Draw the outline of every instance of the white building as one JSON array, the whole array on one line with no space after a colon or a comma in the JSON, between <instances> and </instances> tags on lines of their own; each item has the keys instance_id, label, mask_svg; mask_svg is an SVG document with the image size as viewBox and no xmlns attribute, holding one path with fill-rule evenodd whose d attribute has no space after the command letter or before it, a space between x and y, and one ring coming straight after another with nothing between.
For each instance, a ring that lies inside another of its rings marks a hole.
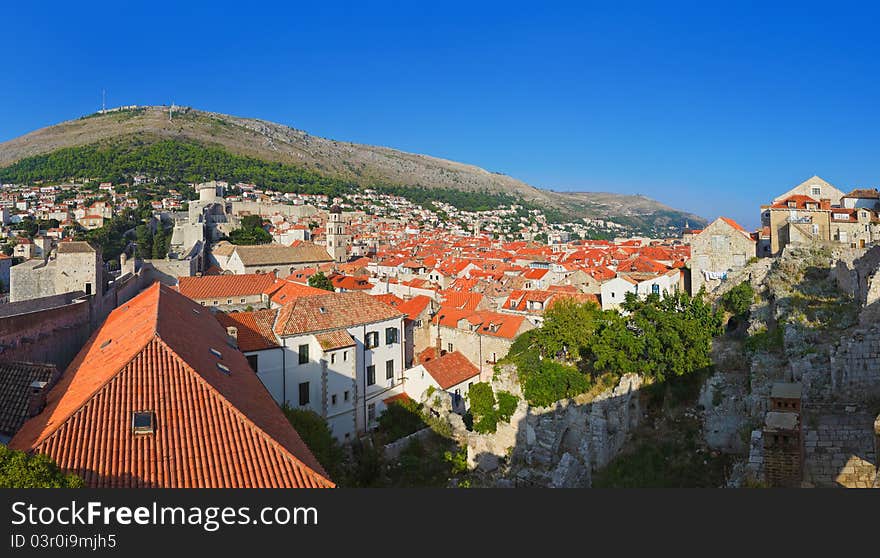
<instances>
[{"instance_id":1,"label":"white building","mask_svg":"<svg viewBox=\"0 0 880 558\"><path fill-rule=\"evenodd\" d=\"M453 410L459 413L465 413L468 407L466 396L472 383L480 381L480 370L460 352L455 351L424 362L405 371L404 392L416 401L421 401L424 393L431 388L449 393L452 398Z\"/></svg>"},{"instance_id":2,"label":"white building","mask_svg":"<svg viewBox=\"0 0 880 558\"><path fill-rule=\"evenodd\" d=\"M679 269L672 269L664 273L619 273L617 277L606 282L601 285L601 304L603 310L618 309L624 301L627 292L631 292L644 299L651 294L662 295L678 292L681 280L681 273Z\"/></svg>"},{"instance_id":3,"label":"white building","mask_svg":"<svg viewBox=\"0 0 880 558\"><path fill-rule=\"evenodd\" d=\"M334 436L341 441L350 441L355 435L375 426L377 418L385 408L383 400L402 391L404 359L404 314L373 297L361 292L348 292L299 297L279 309L219 315L218 319L228 327L235 327L239 346L264 384L278 403L312 410L326 419Z\"/></svg>"}]
</instances>

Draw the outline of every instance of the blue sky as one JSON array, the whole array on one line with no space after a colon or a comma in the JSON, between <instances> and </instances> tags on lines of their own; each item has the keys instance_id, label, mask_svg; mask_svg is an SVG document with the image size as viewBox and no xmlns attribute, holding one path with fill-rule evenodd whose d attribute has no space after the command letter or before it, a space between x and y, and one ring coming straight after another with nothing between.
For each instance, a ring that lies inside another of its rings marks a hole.
<instances>
[{"instance_id":1,"label":"blue sky","mask_svg":"<svg viewBox=\"0 0 880 558\"><path fill-rule=\"evenodd\" d=\"M5 6L0 31L4 49L0 71L0 141L97 110L106 88L108 105L177 103L211 111L268 119L336 139L388 146L472 163L549 189L640 193L710 218L725 214L752 228L758 224L758 204L817 173L844 190L878 185L880 53L875 8L841 3L783 5L655 2L551 3L414 2L302 3L191 3L184 7L153 1L80 5Z\"/></svg>"}]
</instances>

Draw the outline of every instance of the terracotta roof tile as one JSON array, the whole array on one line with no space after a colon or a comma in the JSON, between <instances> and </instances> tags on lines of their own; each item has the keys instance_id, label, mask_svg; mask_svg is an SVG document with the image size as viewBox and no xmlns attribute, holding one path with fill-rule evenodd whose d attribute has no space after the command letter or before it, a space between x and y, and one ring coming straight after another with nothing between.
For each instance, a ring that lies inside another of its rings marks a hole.
<instances>
[{"instance_id":1,"label":"terracotta roof tile","mask_svg":"<svg viewBox=\"0 0 880 558\"><path fill-rule=\"evenodd\" d=\"M180 293L194 300L214 299L228 297L254 296L264 294L276 289L276 282L280 283L271 272L262 274L222 275L210 275L198 277L179 277L177 289Z\"/></svg>"},{"instance_id":2,"label":"terracotta roof tile","mask_svg":"<svg viewBox=\"0 0 880 558\"><path fill-rule=\"evenodd\" d=\"M44 412L27 422L11 442L10 447L47 454L64 469L82 476L89 487L333 487L323 470L249 366L242 352L226 345L226 332L207 310L168 287L156 283L124 305L114 310L82 349L48 397ZM151 411L156 429L152 434L137 435L132 432L132 417L135 411ZM221 352L220 359L210 349Z\"/></svg>"},{"instance_id":3,"label":"terracotta roof tile","mask_svg":"<svg viewBox=\"0 0 880 558\"><path fill-rule=\"evenodd\" d=\"M280 346L273 332L273 327L278 311L277 309L268 309L249 312L239 312L227 313L219 312L214 315L224 328L231 327L237 327L237 341L240 351L254 351L275 348Z\"/></svg>"},{"instance_id":4,"label":"terracotta roof tile","mask_svg":"<svg viewBox=\"0 0 880 558\"><path fill-rule=\"evenodd\" d=\"M422 365L429 373L443 390L448 389L480 374L479 369L468 360L464 355L457 351L453 351L440 357L426 361Z\"/></svg>"},{"instance_id":5,"label":"terracotta roof tile","mask_svg":"<svg viewBox=\"0 0 880 558\"><path fill-rule=\"evenodd\" d=\"M282 307L275 326L275 333L282 336L296 335L309 332L317 332L344 328L360 324L372 323L403 316L402 312L363 292L355 291L342 293L328 293L316 296L302 297Z\"/></svg>"},{"instance_id":6,"label":"terracotta roof tile","mask_svg":"<svg viewBox=\"0 0 880 558\"><path fill-rule=\"evenodd\" d=\"M355 346L355 341L347 331L343 329L316 334L315 337L324 351L330 351L342 348Z\"/></svg>"}]
</instances>

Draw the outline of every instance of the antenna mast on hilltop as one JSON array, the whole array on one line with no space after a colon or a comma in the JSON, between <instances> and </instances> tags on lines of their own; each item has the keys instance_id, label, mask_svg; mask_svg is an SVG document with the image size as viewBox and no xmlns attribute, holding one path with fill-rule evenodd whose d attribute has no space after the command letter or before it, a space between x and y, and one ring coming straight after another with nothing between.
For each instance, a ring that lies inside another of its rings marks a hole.
<instances>
[{"instance_id":1,"label":"antenna mast on hilltop","mask_svg":"<svg viewBox=\"0 0 880 558\"><path fill-rule=\"evenodd\" d=\"M106 112L106 94L105 89L102 89L102 107L101 112L102 114Z\"/></svg>"},{"instance_id":2,"label":"antenna mast on hilltop","mask_svg":"<svg viewBox=\"0 0 880 558\"><path fill-rule=\"evenodd\" d=\"M173 117L173 111L174 105L173 100L169 108L169 122L172 121Z\"/></svg>"}]
</instances>

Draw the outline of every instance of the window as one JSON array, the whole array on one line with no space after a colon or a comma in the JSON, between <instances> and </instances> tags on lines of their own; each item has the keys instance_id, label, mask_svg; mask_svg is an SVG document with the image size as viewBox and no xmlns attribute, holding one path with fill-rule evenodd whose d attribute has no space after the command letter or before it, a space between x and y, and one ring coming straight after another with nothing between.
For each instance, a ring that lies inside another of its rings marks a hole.
<instances>
[{"instance_id":1,"label":"window","mask_svg":"<svg viewBox=\"0 0 880 558\"><path fill-rule=\"evenodd\" d=\"M344 391L344 401L349 401L349 391L345 390L347 391Z\"/></svg>"},{"instance_id":2,"label":"window","mask_svg":"<svg viewBox=\"0 0 880 558\"><path fill-rule=\"evenodd\" d=\"M376 404L372 403L368 405L368 418L369 422L371 422L375 421L376 416L375 409L375 405Z\"/></svg>"},{"instance_id":3,"label":"window","mask_svg":"<svg viewBox=\"0 0 880 558\"><path fill-rule=\"evenodd\" d=\"M331 404L335 406L337 403L337 396L338 395L334 394L332 395L331 396Z\"/></svg>"},{"instance_id":4,"label":"window","mask_svg":"<svg viewBox=\"0 0 880 558\"><path fill-rule=\"evenodd\" d=\"M90 283L85 283L85 291L86 295L90 295L92 291L92 284Z\"/></svg>"},{"instance_id":5,"label":"window","mask_svg":"<svg viewBox=\"0 0 880 558\"><path fill-rule=\"evenodd\" d=\"M414 322L414 327L417 328L421 328L422 326L422 320L419 319Z\"/></svg>"},{"instance_id":6,"label":"window","mask_svg":"<svg viewBox=\"0 0 880 558\"><path fill-rule=\"evenodd\" d=\"M659 284L655 284L657 283L653 284L652 283L651 288L652 294L659 294L660 292L660 288Z\"/></svg>"},{"instance_id":7,"label":"window","mask_svg":"<svg viewBox=\"0 0 880 558\"><path fill-rule=\"evenodd\" d=\"M299 345L298 350L298 363L301 365L309 362L309 345L305 344L303 345Z\"/></svg>"},{"instance_id":8,"label":"window","mask_svg":"<svg viewBox=\"0 0 880 558\"><path fill-rule=\"evenodd\" d=\"M812 234L814 235L818 235L819 233L819 225L815 224L813 224L812 227Z\"/></svg>"},{"instance_id":9,"label":"window","mask_svg":"<svg viewBox=\"0 0 880 558\"><path fill-rule=\"evenodd\" d=\"M132 414L132 432L135 434L151 434L154 432L153 413L148 411L137 411Z\"/></svg>"},{"instance_id":10,"label":"window","mask_svg":"<svg viewBox=\"0 0 880 558\"><path fill-rule=\"evenodd\" d=\"M248 363L255 373L258 372L258 355L248 355L246 356Z\"/></svg>"},{"instance_id":11,"label":"window","mask_svg":"<svg viewBox=\"0 0 880 558\"><path fill-rule=\"evenodd\" d=\"M227 304L231 305L232 303L232 299L227 299Z\"/></svg>"},{"instance_id":12,"label":"window","mask_svg":"<svg viewBox=\"0 0 880 558\"><path fill-rule=\"evenodd\" d=\"M713 235L711 238L711 242L712 250L716 252L723 251L726 247L727 241L727 237L723 235Z\"/></svg>"},{"instance_id":13,"label":"window","mask_svg":"<svg viewBox=\"0 0 880 558\"><path fill-rule=\"evenodd\" d=\"M299 384L299 406L309 405L309 382L303 382Z\"/></svg>"},{"instance_id":14,"label":"window","mask_svg":"<svg viewBox=\"0 0 880 558\"><path fill-rule=\"evenodd\" d=\"M365 344L367 349L376 348L379 344L379 336L378 332L368 332L366 335Z\"/></svg>"},{"instance_id":15,"label":"window","mask_svg":"<svg viewBox=\"0 0 880 558\"><path fill-rule=\"evenodd\" d=\"M817 196L821 195L821 187L819 186L815 186L815 185L811 187L811 195L813 196Z\"/></svg>"},{"instance_id":16,"label":"window","mask_svg":"<svg viewBox=\"0 0 880 558\"><path fill-rule=\"evenodd\" d=\"M385 342L389 345L398 342L398 329L394 327L390 327L385 329Z\"/></svg>"},{"instance_id":17,"label":"window","mask_svg":"<svg viewBox=\"0 0 880 558\"><path fill-rule=\"evenodd\" d=\"M366 367L367 379L367 385L375 385L375 365L370 365Z\"/></svg>"},{"instance_id":18,"label":"window","mask_svg":"<svg viewBox=\"0 0 880 558\"><path fill-rule=\"evenodd\" d=\"M447 343L447 352L453 352L453 344L451 343Z\"/></svg>"},{"instance_id":19,"label":"window","mask_svg":"<svg viewBox=\"0 0 880 558\"><path fill-rule=\"evenodd\" d=\"M331 363L332 364L336 363L335 362L336 353L335 355L335 353L331 353L330 357Z\"/></svg>"},{"instance_id":20,"label":"window","mask_svg":"<svg viewBox=\"0 0 880 558\"><path fill-rule=\"evenodd\" d=\"M393 379L394 377L394 362L393 360L389 360L387 361L386 362L386 379Z\"/></svg>"},{"instance_id":21,"label":"window","mask_svg":"<svg viewBox=\"0 0 880 558\"><path fill-rule=\"evenodd\" d=\"M342 356L343 354L343 362L346 362L347 360L347 351L343 351Z\"/></svg>"},{"instance_id":22,"label":"window","mask_svg":"<svg viewBox=\"0 0 880 558\"><path fill-rule=\"evenodd\" d=\"M219 301L218 300L214 300L213 303L213 305L219 305Z\"/></svg>"},{"instance_id":23,"label":"window","mask_svg":"<svg viewBox=\"0 0 880 558\"><path fill-rule=\"evenodd\" d=\"M241 300L240 298L240 303L245 303L246 301L245 297L244 299L243 297Z\"/></svg>"}]
</instances>

